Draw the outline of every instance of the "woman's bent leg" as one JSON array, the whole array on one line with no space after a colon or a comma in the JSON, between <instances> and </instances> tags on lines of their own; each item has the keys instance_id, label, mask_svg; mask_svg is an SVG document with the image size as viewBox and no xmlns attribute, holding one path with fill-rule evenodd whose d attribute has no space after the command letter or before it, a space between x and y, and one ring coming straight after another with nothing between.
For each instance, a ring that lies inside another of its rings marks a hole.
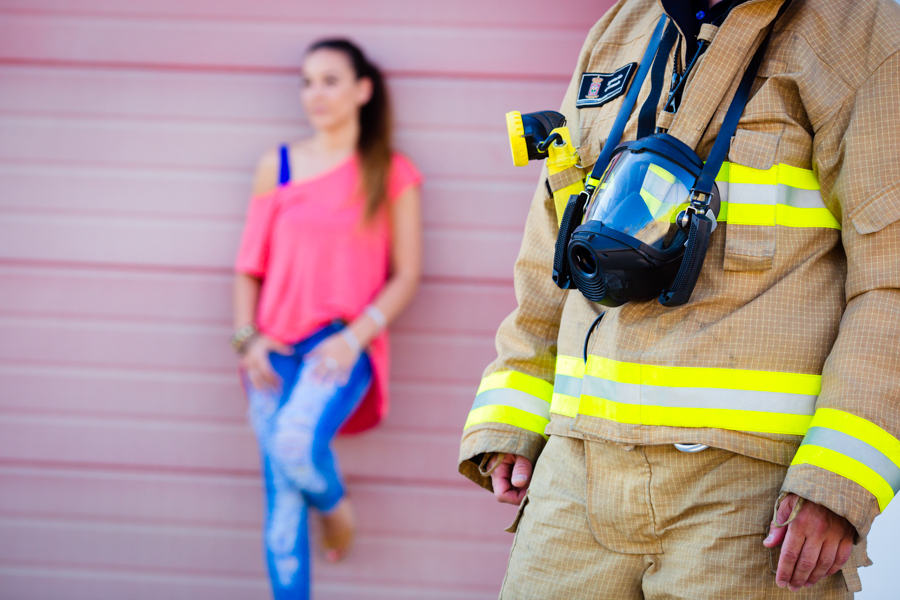
<instances>
[{"instance_id":1,"label":"woman's bent leg","mask_svg":"<svg viewBox=\"0 0 900 600\"><path fill-rule=\"evenodd\" d=\"M357 407L369 388L372 380L371 362L363 353L345 383L323 382L314 375L315 363L303 363L289 398L276 416L272 450L287 477L302 491L308 503L323 512L331 510L343 497L344 487L330 443L340 427Z\"/></svg>"}]
</instances>

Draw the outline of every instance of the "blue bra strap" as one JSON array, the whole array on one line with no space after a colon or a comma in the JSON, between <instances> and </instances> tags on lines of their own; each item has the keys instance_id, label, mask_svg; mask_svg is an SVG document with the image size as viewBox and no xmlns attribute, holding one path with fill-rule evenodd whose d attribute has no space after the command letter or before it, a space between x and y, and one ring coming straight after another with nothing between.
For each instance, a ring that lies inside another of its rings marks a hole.
<instances>
[{"instance_id":1,"label":"blue bra strap","mask_svg":"<svg viewBox=\"0 0 900 600\"><path fill-rule=\"evenodd\" d=\"M287 145L282 145L280 148L280 164L279 185L285 185L291 180L291 174L289 158L289 150Z\"/></svg>"}]
</instances>

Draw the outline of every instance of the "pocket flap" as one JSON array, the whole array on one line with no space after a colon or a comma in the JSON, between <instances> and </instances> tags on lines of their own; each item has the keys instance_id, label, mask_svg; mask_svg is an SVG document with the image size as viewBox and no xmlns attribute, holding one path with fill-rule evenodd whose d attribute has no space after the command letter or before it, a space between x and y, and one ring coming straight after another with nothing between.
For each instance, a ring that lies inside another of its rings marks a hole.
<instances>
[{"instance_id":1,"label":"pocket flap","mask_svg":"<svg viewBox=\"0 0 900 600\"><path fill-rule=\"evenodd\" d=\"M525 508L529 500L527 491L526 494L519 506L515 517L511 525L504 530L505 531L511 533L516 533L517 529Z\"/></svg>"},{"instance_id":2,"label":"pocket flap","mask_svg":"<svg viewBox=\"0 0 900 600\"><path fill-rule=\"evenodd\" d=\"M729 150L729 161L760 170L769 170L775 163L778 145L782 133L769 133L744 129L737 129Z\"/></svg>"},{"instance_id":3,"label":"pocket flap","mask_svg":"<svg viewBox=\"0 0 900 600\"><path fill-rule=\"evenodd\" d=\"M900 220L900 180L877 194L861 207L851 214L850 218L856 230L861 234L867 234L879 231L891 224Z\"/></svg>"}]
</instances>

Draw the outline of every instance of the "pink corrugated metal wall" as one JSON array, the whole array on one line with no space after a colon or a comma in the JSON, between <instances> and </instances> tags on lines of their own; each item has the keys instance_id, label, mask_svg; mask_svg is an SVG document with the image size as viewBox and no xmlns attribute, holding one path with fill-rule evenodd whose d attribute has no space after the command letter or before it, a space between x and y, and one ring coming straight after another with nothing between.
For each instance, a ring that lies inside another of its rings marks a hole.
<instances>
[{"instance_id":1,"label":"pink corrugated metal wall","mask_svg":"<svg viewBox=\"0 0 900 600\"><path fill-rule=\"evenodd\" d=\"M455 472L456 446L481 370L493 356L492 332L514 304L510 272L538 170L512 168L505 137L503 113L557 108L587 28L612 2L582 0L538 1L194 0L0 0L0 599L261 599L267 596L260 547L261 500L255 450L227 341L230 330L230 272L256 158L267 148L305 133L298 103L298 62L303 48L316 37L342 33L358 40L389 73L399 121L398 144L425 172L426 278L417 300L396 326L392 415L380 430L338 443L362 525L357 548L345 565L315 567L317 598L386 598L477 599L496 597L512 537L501 531L513 513L461 479Z\"/></svg>"}]
</instances>

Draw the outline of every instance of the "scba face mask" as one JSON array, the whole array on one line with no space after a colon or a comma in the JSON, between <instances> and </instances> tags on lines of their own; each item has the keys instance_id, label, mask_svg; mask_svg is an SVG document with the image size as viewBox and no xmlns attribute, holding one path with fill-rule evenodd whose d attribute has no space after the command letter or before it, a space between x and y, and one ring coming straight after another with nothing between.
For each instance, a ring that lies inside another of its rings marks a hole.
<instances>
[{"instance_id":1,"label":"scba face mask","mask_svg":"<svg viewBox=\"0 0 900 600\"><path fill-rule=\"evenodd\" d=\"M609 306L618 306L630 301L657 298L662 305L672 307L687 304L698 280L721 205L715 178L723 163L772 34L767 34L745 71L706 162L684 143L663 132L618 145L658 48L669 19L664 15L659 21L595 165L582 188L575 190L572 185L554 192L560 223L553 264L553 281L562 289L577 288L587 299ZM531 127L531 137L510 131L514 157L518 137L563 158L547 163L550 176L567 167L569 156L577 167L577 156L561 119L553 121L554 129ZM787 0L779 11L776 22L791 3ZM562 143L549 143L555 132ZM528 158L540 155L529 151Z\"/></svg>"},{"instance_id":2,"label":"scba face mask","mask_svg":"<svg viewBox=\"0 0 900 600\"><path fill-rule=\"evenodd\" d=\"M689 147L668 134L655 134L638 141L625 143L617 147L584 212L583 222L572 232L566 251L570 282L589 299L607 306L618 306L630 300L647 300L659 297L664 290L671 290L683 261L690 236L688 213L692 191L703 168L703 163ZM710 233L714 228L720 205L718 189L714 186L706 210Z\"/></svg>"}]
</instances>

